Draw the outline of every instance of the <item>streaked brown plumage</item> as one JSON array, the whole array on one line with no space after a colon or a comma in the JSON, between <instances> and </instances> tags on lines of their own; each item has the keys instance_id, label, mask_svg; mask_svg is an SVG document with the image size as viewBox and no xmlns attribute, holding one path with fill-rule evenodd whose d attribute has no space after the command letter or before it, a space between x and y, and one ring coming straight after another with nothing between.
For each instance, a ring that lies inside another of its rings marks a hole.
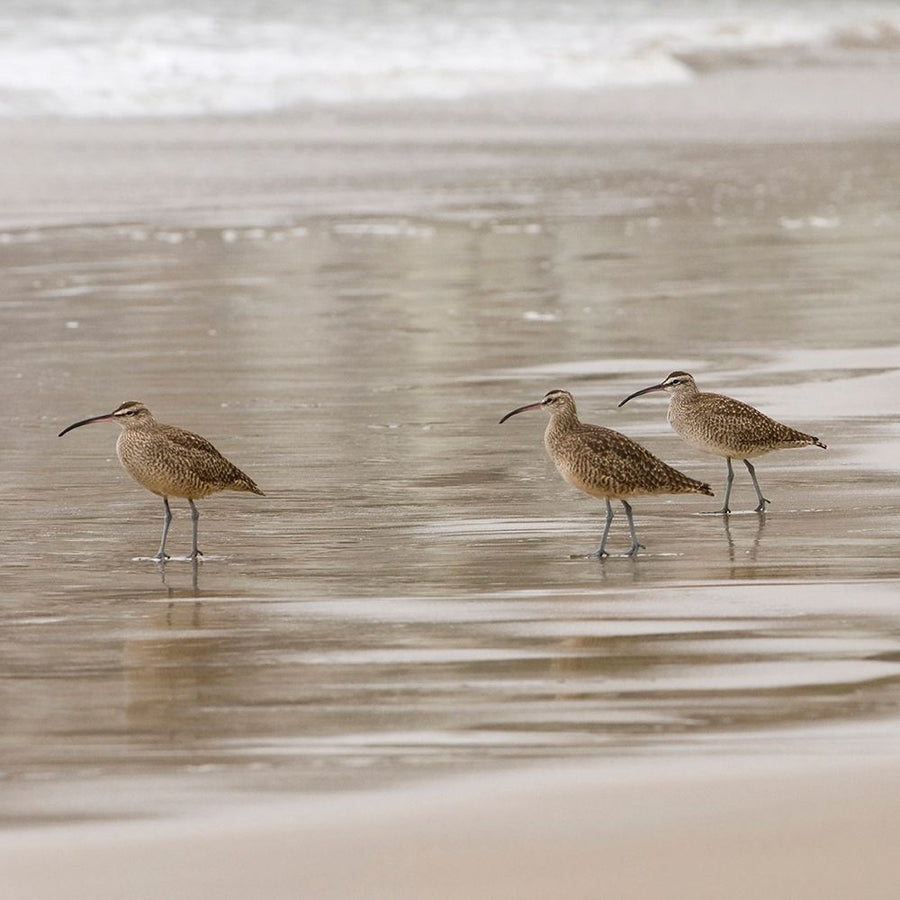
<instances>
[{"instance_id":1,"label":"streaked brown plumage","mask_svg":"<svg viewBox=\"0 0 900 900\"><path fill-rule=\"evenodd\" d=\"M197 545L197 525L199 514L193 501L222 490L233 490L264 495L253 480L229 461L205 438L180 428L158 422L143 404L135 401L126 401L111 413L93 417L72 424L61 432L60 437L77 427L101 421L116 421L122 428L116 444L117 455L122 465L135 481L164 500L164 525L162 539L156 559L166 559L165 544L171 517L168 496L187 499L191 507L193 534L191 559L201 555Z\"/></svg>"},{"instance_id":2,"label":"streaked brown plumage","mask_svg":"<svg viewBox=\"0 0 900 900\"><path fill-rule=\"evenodd\" d=\"M660 390L666 391L670 396L667 418L670 425L689 445L708 453L725 457L727 462L727 478L725 498L721 513L727 514L733 478L732 458L742 458L750 474L758 499L756 511L763 512L770 501L763 497L754 469L749 459L777 450L814 445L826 450L826 445L816 437L799 431L772 419L750 405L723 395L699 391L693 378L688 372L675 371L660 383L634 392L619 403L620 407L637 396Z\"/></svg>"},{"instance_id":3,"label":"streaked brown plumage","mask_svg":"<svg viewBox=\"0 0 900 900\"><path fill-rule=\"evenodd\" d=\"M637 541L629 498L646 495L677 493L702 493L712 497L713 493L708 485L687 476L663 462L643 447L621 433L604 427L582 423L578 418L575 402L571 394L563 390L552 390L539 402L520 407L505 415L500 422L524 411L543 408L551 414L544 436L545 446L558 471L566 481L591 496L605 500L607 512L606 523L600 545L592 555L600 557L606 556L605 546L613 516L611 500L618 500L623 503L632 539L632 546L627 555L634 556L642 545Z\"/></svg>"}]
</instances>

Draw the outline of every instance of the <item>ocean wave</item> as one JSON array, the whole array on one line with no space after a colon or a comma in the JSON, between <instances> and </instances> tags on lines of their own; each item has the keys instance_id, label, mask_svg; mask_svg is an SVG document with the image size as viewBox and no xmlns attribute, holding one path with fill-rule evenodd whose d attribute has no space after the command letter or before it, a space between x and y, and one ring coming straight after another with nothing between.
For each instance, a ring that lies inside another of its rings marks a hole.
<instances>
[{"instance_id":1,"label":"ocean wave","mask_svg":"<svg viewBox=\"0 0 900 900\"><path fill-rule=\"evenodd\" d=\"M620 4L610 0L572 0L565 4L536 0L473 3L469 0L317 0L293 4L285 0L223 1L122 0L34 0L0 12L0 116L112 117L260 113L311 106L403 100L454 100L484 93L589 90L607 87L687 81L705 72L729 67L878 62L900 50L900 7L893 3L859 4L841 18L825 0L810 0L798 11L771 3L725 4L713 14L700 2Z\"/></svg>"}]
</instances>

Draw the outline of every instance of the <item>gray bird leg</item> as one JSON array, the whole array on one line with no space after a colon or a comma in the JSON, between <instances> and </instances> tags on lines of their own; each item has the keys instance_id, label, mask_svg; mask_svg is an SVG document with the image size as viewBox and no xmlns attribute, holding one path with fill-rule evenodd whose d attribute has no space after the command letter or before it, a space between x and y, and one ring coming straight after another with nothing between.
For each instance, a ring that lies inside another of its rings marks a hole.
<instances>
[{"instance_id":1,"label":"gray bird leg","mask_svg":"<svg viewBox=\"0 0 900 900\"><path fill-rule=\"evenodd\" d=\"M748 459L744 459L743 461L750 474L755 491L759 502L755 510L758 512L765 512L766 504L770 503L769 499L764 499L756 476L755 469Z\"/></svg>"},{"instance_id":2,"label":"gray bird leg","mask_svg":"<svg viewBox=\"0 0 900 900\"><path fill-rule=\"evenodd\" d=\"M623 507L624 507L629 528L632 540L632 546L625 556L635 557L639 549L645 546L639 543L636 534L633 518L631 505L626 501L622 500Z\"/></svg>"},{"instance_id":3,"label":"gray bird leg","mask_svg":"<svg viewBox=\"0 0 900 900\"><path fill-rule=\"evenodd\" d=\"M190 558L195 561L202 554L198 547L198 530L199 512L193 501L189 499L189 504L191 509L192 527L192 548Z\"/></svg>"},{"instance_id":4,"label":"gray bird leg","mask_svg":"<svg viewBox=\"0 0 900 900\"><path fill-rule=\"evenodd\" d=\"M599 547L592 553L588 556L595 557L599 559L609 556L605 550L605 546L614 516L614 513L609 499L607 497L606 502L606 509L607 511L604 529Z\"/></svg>"},{"instance_id":5,"label":"gray bird leg","mask_svg":"<svg viewBox=\"0 0 900 900\"><path fill-rule=\"evenodd\" d=\"M725 495L722 509L716 511L720 514L727 514L731 512L729 504L730 495L734 478L734 473L731 458L726 456L727 470L727 475Z\"/></svg>"},{"instance_id":6,"label":"gray bird leg","mask_svg":"<svg viewBox=\"0 0 900 900\"><path fill-rule=\"evenodd\" d=\"M172 516L167 497L163 497L164 507L164 522L161 541L159 549L154 559L163 561L169 558L165 553L165 545L169 528L172 520Z\"/></svg>"}]
</instances>

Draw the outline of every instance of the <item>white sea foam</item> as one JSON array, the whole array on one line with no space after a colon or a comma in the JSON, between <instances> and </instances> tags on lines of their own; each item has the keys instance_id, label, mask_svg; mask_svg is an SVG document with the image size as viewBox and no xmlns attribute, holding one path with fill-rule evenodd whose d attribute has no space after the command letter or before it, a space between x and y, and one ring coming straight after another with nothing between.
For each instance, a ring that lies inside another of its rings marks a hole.
<instances>
[{"instance_id":1,"label":"white sea foam","mask_svg":"<svg viewBox=\"0 0 900 900\"><path fill-rule=\"evenodd\" d=\"M450 100L487 92L592 89L619 85L679 82L713 68L731 65L776 65L853 59L854 65L896 54L900 46L900 6L887 0L841 8L827 0L809 0L800 7L764 0L711 4L698 0L646 0L629 4L614 0L442 0L258 0L254 3L218 0L10 0L0 10L0 115L116 116L229 114L287 109L308 105L417 99Z\"/></svg>"}]
</instances>

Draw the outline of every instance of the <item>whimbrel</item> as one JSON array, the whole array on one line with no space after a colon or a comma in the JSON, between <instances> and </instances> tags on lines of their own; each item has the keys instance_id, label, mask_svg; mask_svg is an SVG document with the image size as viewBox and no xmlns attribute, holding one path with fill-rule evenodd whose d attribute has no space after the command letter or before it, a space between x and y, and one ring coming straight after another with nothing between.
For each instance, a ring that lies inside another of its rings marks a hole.
<instances>
[{"instance_id":1,"label":"whimbrel","mask_svg":"<svg viewBox=\"0 0 900 900\"><path fill-rule=\"evenodd\" d=\"M669 424L691 446L711 454L726 457L727 477L724 501L720 514L730 514L729 502L734 476L732 458L741 458L749 472L758 500L755 511L763 512L770 501L763 496L750 459L777 450L812 445L826 449L826 445L816 437L799 431L775 421L750 405L723 395L699 391L693 377L689 373L678 371L670 373L664 381L634 392L619 403L620 407L635 397L662 389L670 394L670 399L667 416Z\"/></svg>"},{"instance_id":2,"label":"whimbrel","mask_svg":"<svg viewBox=\"0 0 900 900\"><path fill-rule=\"evenodd\" d=\"M164 522L161 542L155 560L166 560L165 545L172 516L168 500L169 496L187 499L190 505L192 521L192 560L202 555L198 548L198 511L194 501L221 490L243 491L264 495L253 480L221 455L209 441L194 433L158 422L141 402L126 401L111 413L96 416L74 423L60 432L59 437L78 427L101 421L115 421L122 429L116 444L117 455L123 467L140 485L164 499Z\"/></svg>"},{"instance_id":3,"label":"whimbrel","mask_svg":"<svg viewBox=\"0 0 900 900\"><path fill-rule=\"evenodd\" d=\"M619 500L624 508L633 544L626 555L633 557L642 546L637 540L629 498L644 495L675 493L699 493L714 496L709 485L693 479L666 464L643 447L624 435L604 427L582 423L578 418L574 398L566 390L551 390L541 401L514 409L500 419L500 425L514 415L530 410L542 408L549 412L550 418L544 436L545 446L558 471L567 482L591 496L606 500L606 522L599 547L590 555L600 558L607 556L605 547L614 515L611 500Z\"/></svg>"}]
</instances>

